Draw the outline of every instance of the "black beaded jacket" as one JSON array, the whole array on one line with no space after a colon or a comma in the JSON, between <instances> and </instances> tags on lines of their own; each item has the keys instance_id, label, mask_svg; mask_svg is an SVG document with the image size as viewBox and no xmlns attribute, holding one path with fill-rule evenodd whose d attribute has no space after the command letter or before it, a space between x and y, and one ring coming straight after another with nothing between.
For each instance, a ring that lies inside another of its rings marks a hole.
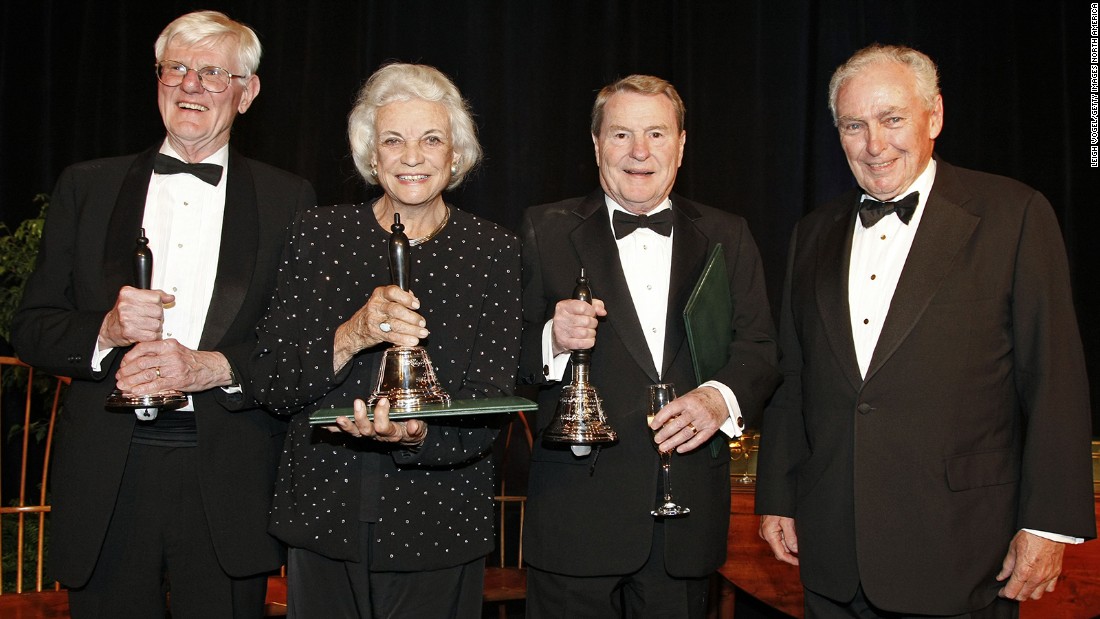
<instances>
[{"instance_id":1,"label":"black beaded jacket","mask_svg":"<svg viewBox=\"0 0 1100 619\"><path fill-rule=\"evenodd\" d=\"M334 559L361 561L360 521L374 522L370 569L384 571L429 570L459 565L491 552L493 545L493 472L489 452L499 428L499 416L448 417L430 421L426 442L416 449L387 445L308 425L308 414L323 408L351 408L354 399L370 396L385 346L360 352L335 375L332 370L334 330L364 304L375 288L389 284L388 232L380 228L369 204L315 207L292 225L272 306L260 325L258 346L253 358L257 398L272 411L292 417L276 485L270 531L291 546L305 548ZM411 271L410 290L419 298L430 335L419 343L430 355L439 384L456 399L510 395L516 378L521 327L520 296L520 251L517 237L499 226L452 207L449 223L432 239L410 248Z\"/></svg>"}]
</instances>

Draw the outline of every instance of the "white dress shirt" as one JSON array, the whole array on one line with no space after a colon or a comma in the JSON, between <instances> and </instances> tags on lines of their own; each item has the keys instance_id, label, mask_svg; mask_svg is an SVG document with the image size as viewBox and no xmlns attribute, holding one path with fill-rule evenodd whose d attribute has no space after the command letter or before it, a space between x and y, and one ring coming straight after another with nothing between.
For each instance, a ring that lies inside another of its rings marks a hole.
<instances>
[{"instance_id":1,"label":"white dress shirt","mask_svg":"<svg viewBox=\"0 0 1100 619\"><path fill-rule=\"evenodd\" d=\"M176 296L175 302L164 310L163 337L175 339L188 348L197 350L207 315L217 273L226 190L226 174L223 170L222 178L215 187L190 174L152 175L143 222L154 259L152 287ZM226 166L228 159L228 144L202 162ZM180 158L166 142L160 152L173 157Z\"/></svg>"},{"instance_id":2,"label":"white dress shirt","mask_svg":"<svg viewBox=\"0 0 1100 619\"><path fill-rule=\"evenodd\" d=\"M899 194L893 202L915 191L920 191L917 207L907 226L894 213L883 218L870 228L866 228L856 219L852 245L849 275L849 303L852 333L861 376L865 377L895 291L923 214L925 205L935 177L936 163L932 160L909 188Z\"/></svg>"}]
</instances>

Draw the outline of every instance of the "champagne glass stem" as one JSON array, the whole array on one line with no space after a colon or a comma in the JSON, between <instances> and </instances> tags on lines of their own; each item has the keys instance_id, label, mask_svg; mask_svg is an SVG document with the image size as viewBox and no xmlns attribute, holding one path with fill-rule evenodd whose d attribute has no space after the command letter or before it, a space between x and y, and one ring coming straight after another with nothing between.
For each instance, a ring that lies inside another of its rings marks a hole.
<instances>
[{"instance_id":1,"label":"champagne glass stem","mask_svg":"<svg viewBox=\"0 0 1100 619\"><path fill-rule=\"evenodd\" d=\"M671 494L670 467L671 459L671 452L662 452L660 456L661 458L661 466L663 475L664 497L665 504L671 503L672 499Z\"/></svg>"}]
</instances>

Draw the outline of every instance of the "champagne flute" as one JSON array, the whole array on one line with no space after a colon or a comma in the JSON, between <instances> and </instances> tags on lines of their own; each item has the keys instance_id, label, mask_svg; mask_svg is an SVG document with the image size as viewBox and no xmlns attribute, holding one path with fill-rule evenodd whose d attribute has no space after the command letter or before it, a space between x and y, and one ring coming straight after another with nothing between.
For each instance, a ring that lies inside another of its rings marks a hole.
<instances>
[{"instance_id":1,"label":"champagne flute","mask_svg":"<svg viewBox=\"0 0 1100 619\"><path fill-rule=\"evenodd\" d=\"M657 443L653 442L654 447L658 449L660 457L660 466L663 488L663 502L650 512L655 517L672 517L690 514L690 509L679 505L674 501L671 495L670 473L671 451L661 451ZM651 385L647 388L647 424L651 424L658 411L676 397L674 384L662 383ZM653 431L655 435L659 429Z\"/></svg>"}]
</instances>

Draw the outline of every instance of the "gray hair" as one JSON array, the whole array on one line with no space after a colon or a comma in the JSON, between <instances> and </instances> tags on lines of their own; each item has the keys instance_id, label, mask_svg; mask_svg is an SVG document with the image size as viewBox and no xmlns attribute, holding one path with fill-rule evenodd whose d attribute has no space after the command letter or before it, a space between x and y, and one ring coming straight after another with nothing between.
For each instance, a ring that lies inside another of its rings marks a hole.
<instances>
[{"instance_id":1,"label":"gray hair","mask_svg":"<svg viewBox=\"0 0 1100 619\"><path fill-rule=\"evenodd\" d=\"M845 83L856 75L863 69L873 64L891 62L901 64L907 67L913 72L916 82L917 93L928 110L934 110L936 97L940 94L938 70L934 62L925 54L915 49L905 46L873 44L858 51L843 64L836 69L829 83L829 106L835 126L837 119L837 112L836 108L838 93Z\"/></svg>"},{"instance_id":2,"label":"gray hair","mask_svg":"<svg viewBox=\"0 0 1100 619\"><path fill-rule=\"evenodd\" d=\"M246 25L231 19L223 13L215 11L198 11L183 15L167 25L155 42L155 52L157 61L164 60L163 54L169 43L177 42L185 46L193 46L201 42L208 41L218 42L222 39L233 39L236 43L237 60L241 63L247 76L254 74L258 68L262 53L262 47L256 33ZM239 71L239 67L224 67L232 72Z\"/></svg>"},{"instance_id":3,"label":"gray hair","mask_svg":"<svg viewBox=\"0 0 1100 619\"><path fill-rule=\"evenodd\" d=\"M377 179L370 173L371 157L377 146L375 122L378 109L391 103L416 99L441 103L446 110L450 121L451 142L458 157L454 164L455 170L447 189L456 188L482 159L482 150L478 141L476 127L467 103L455 85L444 73L428 65L392 63L381 67L370 77L358 93L355 105L349 115L348 134L353 161L363 178L370 184L378 184Z\"/></svg>"},{"instance_id":4,"label":"gray hair","mask_svg":"<svg viewBox=\"0 0 1100 619\"><path fill-rule=\"evenodd\" d=\"M592 110L591 133L599 137L606 103L615 94L622 92L628 92L651 96L658 95L663 95L669 98L673 105L677 124L677 132L683 131L686 113L686 108L680 96L671 83L659 77L635 74L618 80L604 87L598 94Z\"/></svg>"}]
</instances>

